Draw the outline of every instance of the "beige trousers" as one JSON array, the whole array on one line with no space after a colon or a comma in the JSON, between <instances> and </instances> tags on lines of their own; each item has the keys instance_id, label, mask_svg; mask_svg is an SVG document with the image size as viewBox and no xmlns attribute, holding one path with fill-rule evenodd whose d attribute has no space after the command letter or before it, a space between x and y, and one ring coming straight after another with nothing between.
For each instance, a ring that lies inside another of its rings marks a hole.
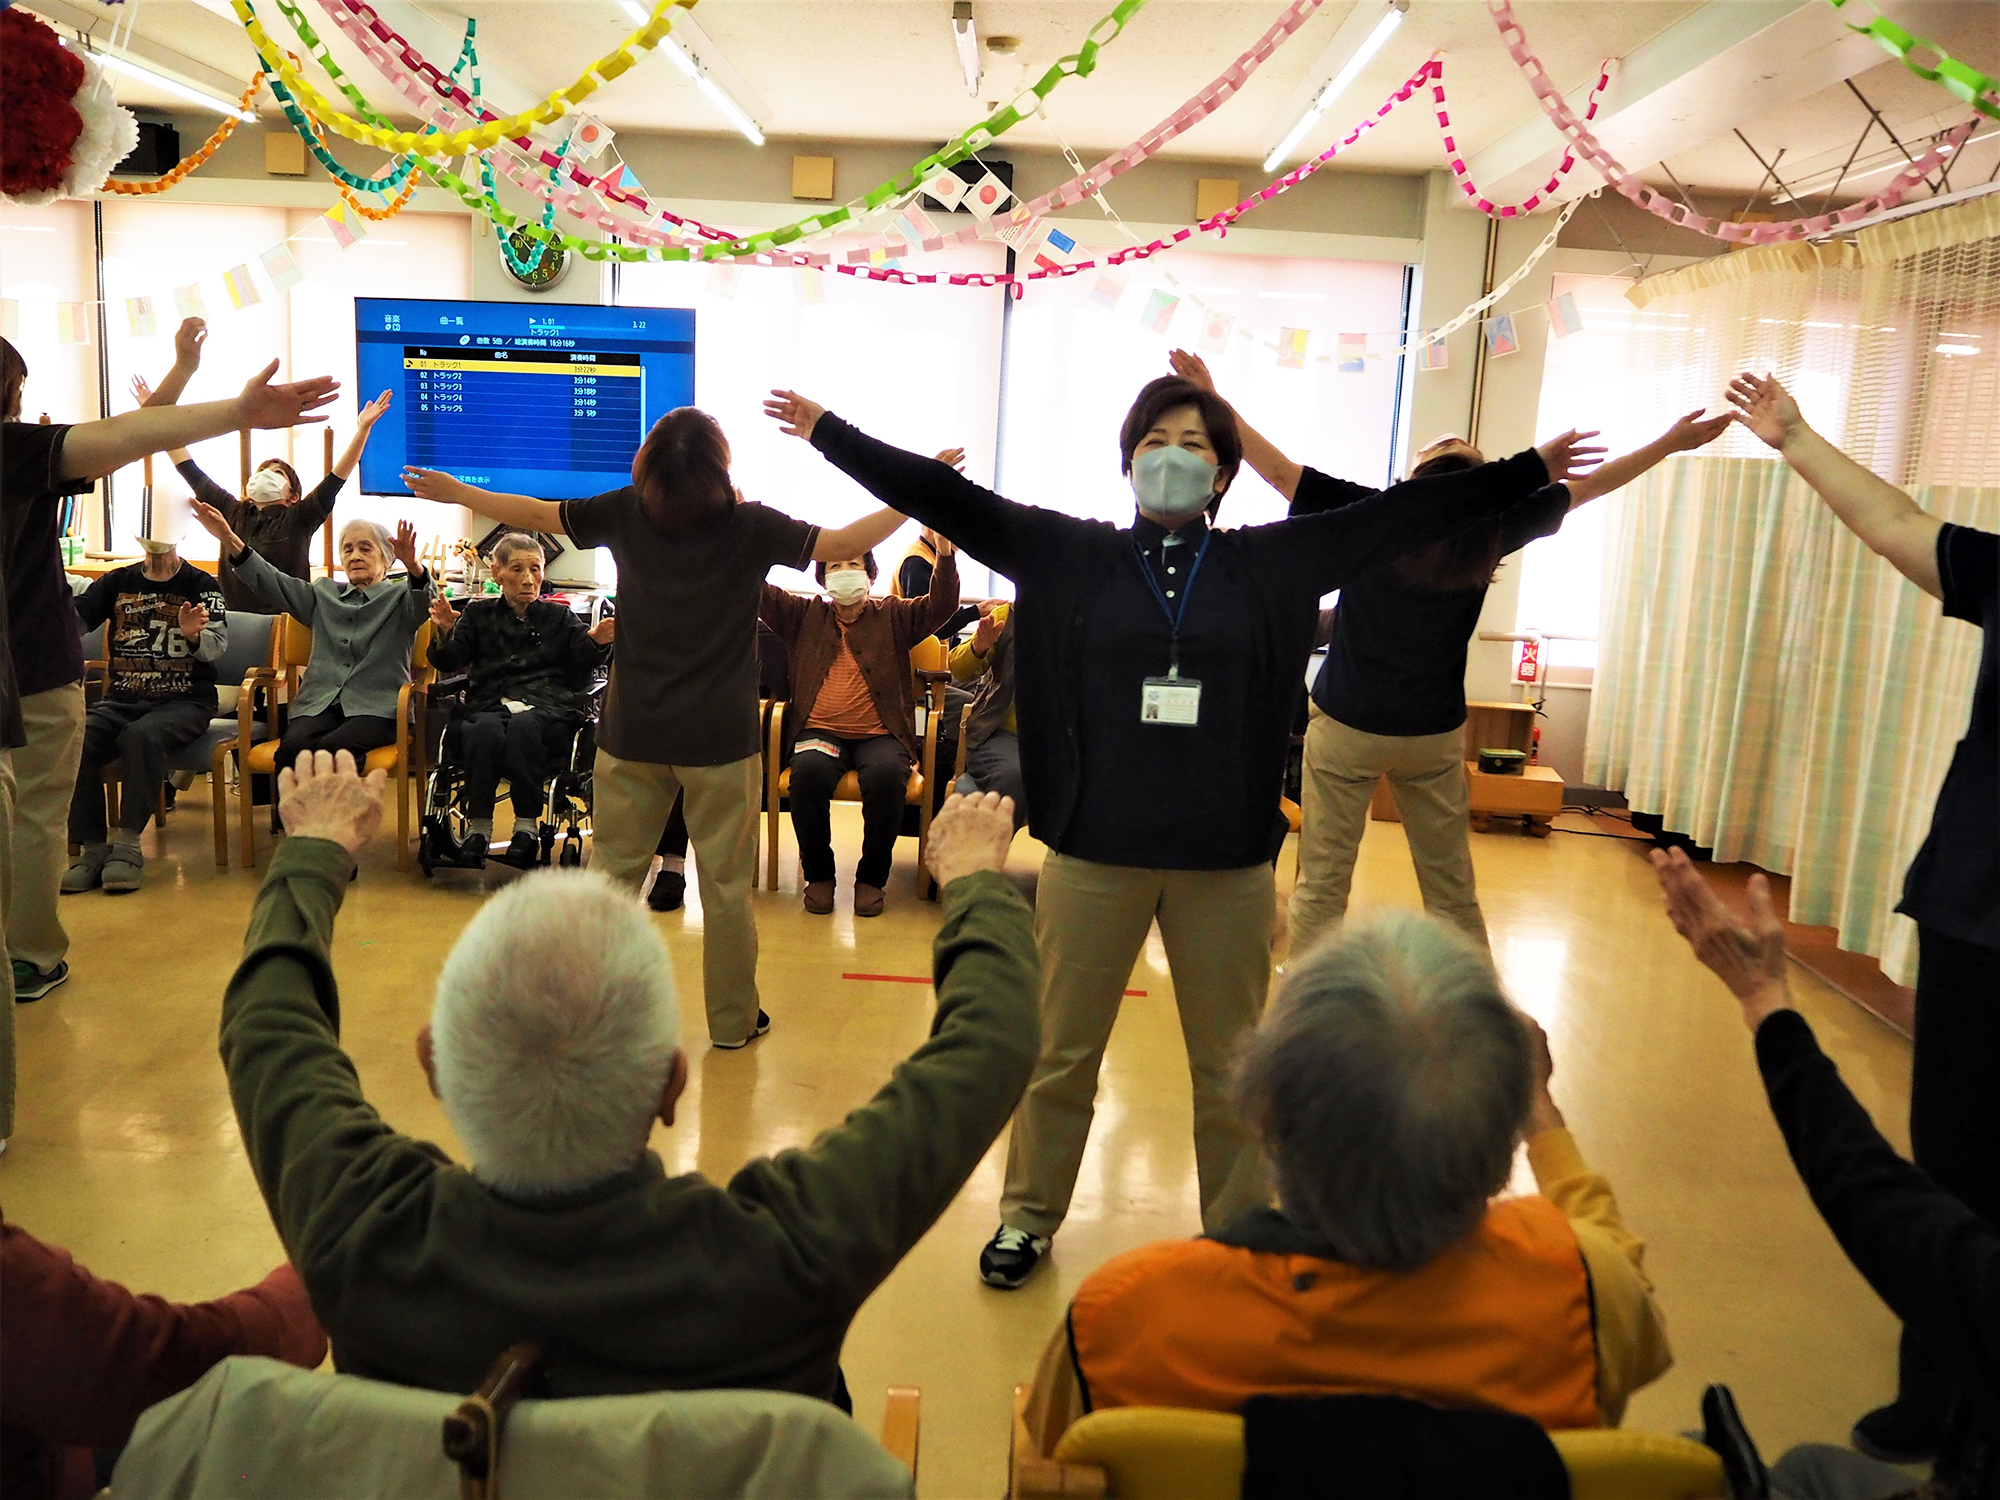
<instances>
[{"instance_id":1,"label":"beige trousers","mask_svg":"<svg viewBox=\"0 0 2000 1500\"><path fill-rule=\"evenodd\" d=\"M1167 953L1192 1080L1198 1185L1206 1227L1216 1228L1241 1207L1224 1188L1257 1180L1242 1158L1258 1149L1230 1106L1229 1077L1236 1046L1262 1014L1268 989L1275 900L1271 866L1217 871L1158 870L1107 865L1049 853L1041 867L1034 925L1041 959L1041 1054L1013 1121L1001 1210L1002 1223L1038 1236L1054 1235L1067 1213L1093 1118L1099 1066L1129 980L1155 918Z\"/></svg>"},{"instance_id":2,"label":"beige trousers","mask_svg":"<svg viewBox=\"0 0 2000 1500\"><path fill-rule=\"evenodd\" d=\"M712 766L673 766L620 759L599 748L594 765L593 865L636 893L642 885L677 795L685 792L684 815L694 856L703 918L703 978L709 1034L713 1042L738 1043L751 1036L760 1005L756 979L758 940L750 902L761 779L760 756Z\"/></svg>"},{"instance_id":3,"label":"beige trousers","mask_svg":"<svg viewBox=\"0 0 2000 1500\"><path fill-rule=\"evenodd\" d=\"M79 765L85 713L84 692L79 683L24 697L21 703L28 743L11 751L12 780L0 810L0 909L4 910L9 958L27 961L43 972L51 971L64 959L70 943L57 912L59 883L68 859L67 816Z\"/></svg>"},{"instance_id":4,"label":"beige trousers","mask_svg":"<svg viewBox=\"0 0 2000 1500\"><path fill-rule=\"evenodd\" d=\"M1344 920L1354 865L1376 783L1385 774L1404 826L1425 908L1431 915L1458 927L1485 947L1487 935L1477 896L1469 842L1469 789L1463 763L1463 731L1425 736L1384 736L1357 731L1313 705L1304 749L1299 877L1288 905L1290 952L1300 954Z\"/></svg>"}]
</instances>

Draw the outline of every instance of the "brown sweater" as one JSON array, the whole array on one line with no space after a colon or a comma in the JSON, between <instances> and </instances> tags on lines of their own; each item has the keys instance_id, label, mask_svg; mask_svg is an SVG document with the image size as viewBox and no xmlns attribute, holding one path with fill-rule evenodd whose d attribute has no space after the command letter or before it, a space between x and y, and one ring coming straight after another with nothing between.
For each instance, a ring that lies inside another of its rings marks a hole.
<instances>
[{"instance_id":1,"label":"brown sweater","mask_svg":"<svg viewBox=\"0 0 2000 1500\"><path fill-rule=\"evenodd\" d=\"M914 682L909 656L916 643L930 635L957 609L959 595L955 555L947 554L934 572L929 593L919 599L871 598L864 603L861 615L845 629L845 639L872 697L885 731L899 740L916 760L921 754L915 731ZM785 642L791 654L793 702L788 706L782 753L788 761L801 727L810 720L817 699L840 650L843 633L832 601L819 597L805 598L766 584L759 617Z\"/></svg>"}]
</instances>

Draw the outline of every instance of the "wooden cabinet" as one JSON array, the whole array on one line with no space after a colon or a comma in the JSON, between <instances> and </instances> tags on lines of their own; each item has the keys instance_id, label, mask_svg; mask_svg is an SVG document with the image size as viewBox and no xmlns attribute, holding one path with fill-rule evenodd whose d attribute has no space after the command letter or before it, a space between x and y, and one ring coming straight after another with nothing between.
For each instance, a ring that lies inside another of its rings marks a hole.
<instances>
[{"instance_id":1,"label":"wooden cabinet","mask_svg":"<svg viewBox=\"0 0 2000 1500\"><path fill-rule=\"evenodd\" d=\"M1563 805L1564 783L1561 775L1548 766L1530 765L1518 774L1489 775L1478 770L1477 754L1483 748L1531 749L1534 723L1534 708L1525 702L1468 702L1468 715L1464 730L1464 753L1470 793L1471 828L1488 832L1494 818L1523 820L1528 832L1538 837L1547 837L1551 821ZM1371 816L1377 820L1400 821L1385 777L1377 786L1371 804Z\"/></svg>"}]
</instances>

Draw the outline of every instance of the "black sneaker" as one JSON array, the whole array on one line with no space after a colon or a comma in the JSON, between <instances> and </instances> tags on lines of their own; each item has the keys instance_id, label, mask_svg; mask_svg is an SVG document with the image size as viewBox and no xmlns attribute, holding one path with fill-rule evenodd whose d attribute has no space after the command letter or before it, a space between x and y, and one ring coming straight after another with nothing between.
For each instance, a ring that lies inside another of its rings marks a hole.
<instances>
[{"instance_id":1,"label":"black sneaker","mask_svg":"<svg viewBox=\"0 0 2000 1500\"><path fill-rule=\"evenodd\" d=\"M1853 1447L1868 1457L1884 1463L1900 1466L1929 1462L1936 1458L1939 1440L1939 1425L1899 1402L1879 1407L1857 1421L1849 1435Z\"/></svg>"},{"instance_id":2,"label":"black sneaker","mask_svg":"<svg viewBox=\"0 0 2000 1500\"><path fill-rule=\"evenodd\" d=\"M39 1000L68 979L70 971L67 961L60 961L52 971L42 971L28 961L17 959L12 961L13 998L16 1003L27 1003Z\"/></svg>"},{"instance_id":3,"label":"black sneaker","mask_svg":"<svg viewBox=\"0 0 2000 1500\"><path fill-rule=\"evenodd\" d=\"M684 872L663 869L658 872L648 893L647 904L653 912L669 912L680 909L685 901L686 879Z\"/></svg>"},{"instance_id":4,"label":"black sneaker","mask_svg":"<svg viewBox=\"0 0 2000 1500\"><path fill-rule=\"evenodd\" d=\"M513 867L525 870L534 868L539 861L540 845L537 836L525 832L517 832L512 837L505 851L497 859Z\"/></svg>"},{"instance_id":5,"label":"black sneaker","mask_svg":"<svg viewBox=\"0 0 2000 1500\"><path fill-rule=\"evenodd\" d=\"M979 1260L980 1276L986 1284L1006 1290L1017 1289L1029 1278L1051 1246L1052 1240L1002 1225L983 1248Z\"/></svg>"},{"instance_id":6,"label":"black sneaker","mask_svg":"<svg viewBox=\"0 0 2000 1500\"><path fill-rule=\"evenodd\" d=\"M771 1027L771 1020L767 1013L760 1009L757 1014L756 1022L750 1035L740 1041L733 1043L712 1042L712 1047L718 1050L738 1050L746 1046L749 1042L757 1039L768 1033Z\"/></svg>"},{"instance_id":7,"label":"black sneaker","mask_svg":"<svg viewBox=\"0 0 2000 1500\"><path fill-rule=\"evenodd\" d=\"M474 831L470 831L460 846L460 858L471 864L482 867L489 851L490 841L487 835Z\"/></svg>"}]
</instances>

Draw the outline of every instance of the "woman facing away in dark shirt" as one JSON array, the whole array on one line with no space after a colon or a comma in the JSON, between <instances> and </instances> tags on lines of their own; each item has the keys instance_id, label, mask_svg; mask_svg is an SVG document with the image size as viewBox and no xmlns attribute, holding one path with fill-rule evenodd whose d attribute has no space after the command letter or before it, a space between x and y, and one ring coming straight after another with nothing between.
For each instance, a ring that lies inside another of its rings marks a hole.
<instances>
[{"instance_id":1,"label":"woman facing away in dark shirt","mask_svg":"<svg viewBox=\"0 0 2000 1500\"><path fill-rule=\"evenodd\" d=\"M1000 1226L981 1255L981 1278L1007 1289L1023 1283L1065 1217L1092 1120L1098 1066L1130 973L1155 918L1160 923L1190 1056L1200 1200L1209 1223L1229 1217L1226 1189L1255 1162L1253 1141L1236 1120L1225 1087L1235 1045L1263 1010L1275 896L1271 862L1286 827L1279 808L1284 754L1321 596L1356 574L1566 477L1578 456L1578 434L1462 474L1415 480L1335 512L1216 532L1208 524L1243 455L1234 414L1214 394L1171 376L1143 387L1120 429L1120 452L1138 507L1126 529L1004 499L940 464L878 442L794 392L775 391L765 410L890 506L912 515L1017 584L1017 721L1033 831L1051 850L1039 877L1036 930L1042 965L1043 1053L1013 1126Z\"/></svg>"}]
</instances>

